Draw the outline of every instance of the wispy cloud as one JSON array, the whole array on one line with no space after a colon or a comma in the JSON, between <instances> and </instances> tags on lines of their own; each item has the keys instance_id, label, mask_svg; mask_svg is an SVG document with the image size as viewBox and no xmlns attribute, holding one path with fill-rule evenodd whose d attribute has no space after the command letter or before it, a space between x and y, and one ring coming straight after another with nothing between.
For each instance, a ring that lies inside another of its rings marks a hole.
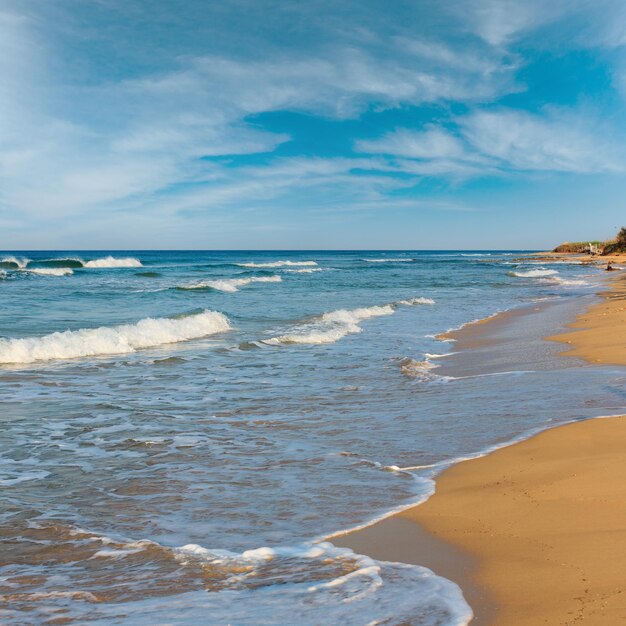
<instances>
[{"instance_id":1,"label":"wispy cloud","mask_svg":"<svg viewBox=\"0 0 626 626\"><path fill-rule=\"evenodd\" d=\"M473 177L516 172L550 171L586 174L623 172L626 168L626 151L611 135L611 128L605 126L583 111L550 109L538 114L515 110L501 108L475 111L469 115L457 118L455 127L451 130L429 126L423 131L399 129L373 140L361 140L356 143L356 149L361 152L399 157L402 169L417 175L450 177L467 176Z\"/></svg>"},{"instance_id":2,"label":"wispy cloud","mask_svg":"<svg viewBox=\"0 0 626 626\"><path fill-rule=\"evenodd\" d=\"M620 121L597 122L600 114L573 102L549 108L541 98L525 93L523 69L533 60L531 50L603 49L617 55L626 38L619 18L626 12L617 0L565 1L470 0L445 5L424 0L390 11L373 1L279 3L270 19L257 3L240 0L237 20L228 5L190 1L185 11L174 14L171 7L152 5L147 18L138 21L148 5L144 0L113 0L77 6L65 0L49 5L29 0L7 1L0 10L0 214L7 229L55 228L61 217L76 219L84 230L106 224L101 215L114 214L136 224L146 213L170 229L204 213L219 221L228 213L292 206L294 212L322 206L399 206L395 195L426 180L462 182L470 178L548 172L621 174L626 160L614 133ZM297 143L309 119L332 121L344 141L315 152L312 141ZM260 120L264 114L299 113L305 122L287 132ZM620 85L620 67L613 67L616 85Z\"/></svg>"},{"instance_id":3,"label":"wispy cloud","mask_svg":"<svg viewBox=\"0 0 626 626\"><path fill-rule=\"evenodd\" d=\"M366 153L392 155L396 156L421 159L432 159L443 158L454 159L464 156L465 148L459 139L443 129L430 125L424 131L417 131L405 129L399 129L385 135L378 139L357 141L355 146L357 151Z\"/></svg>"},{"instance_id":4,"label":"wispy cloud","mask_svg":"<svg viewBox=\"0 0 626 626\"><path fill-rule=\"evenodd\" d=\"M478 111L460 121L461 132L466 140L478 153L496 160L509 169L584 173L623 172L626 165L626 156L623 149L609 135L610 129L603 128L581 112L562 110L548 110L543 116L520 111L501 109L493 111Z\"/></svg>"}]
</instances>

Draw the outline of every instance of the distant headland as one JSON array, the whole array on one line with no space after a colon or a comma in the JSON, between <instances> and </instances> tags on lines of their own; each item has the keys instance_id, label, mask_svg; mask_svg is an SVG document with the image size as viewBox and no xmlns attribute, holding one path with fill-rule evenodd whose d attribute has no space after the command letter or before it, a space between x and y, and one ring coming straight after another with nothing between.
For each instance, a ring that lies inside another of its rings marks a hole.
<instances>
[{"instance_id":1,"label":"distant headland","mask_svg":"<svg viewBox=\"0 0 626 626\"><path fill-rule=\"evenodd\" d=\"M564 254L588 254L602 256L607 256L619 254L626 254L626 227L622 227L615 238L605 241L565 242L554 248L552 252Z\"/></svg>"}]
</instances>

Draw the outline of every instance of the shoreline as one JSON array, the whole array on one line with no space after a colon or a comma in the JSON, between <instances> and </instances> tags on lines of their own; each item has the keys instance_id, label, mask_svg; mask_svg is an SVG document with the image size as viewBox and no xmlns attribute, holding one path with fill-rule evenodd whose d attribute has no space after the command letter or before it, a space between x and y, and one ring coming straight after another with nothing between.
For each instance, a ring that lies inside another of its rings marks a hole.
<instances>
[{"instance_id":1,"label":"shoreline","mask_svg":"<svg viewBox=\"0 0 626 626\"><path fill-rule=\"evenodd\" d=\"M459 463L442 474L437 481L437 494L420 506L406 511L402 516L436 538L451 544L474 560L474 567L467 572L475 589L463 587L463 577L456 577L471 606L473 596L481 602L473 605L477 617L470 623L515 626L542 624L570 624L584 618L586 624L608 624L626 620L626 603L622 595L623 579L622 563L610 556L621 552L626 542L626 487L621 479L626 466L626 416L577 421L549 429L521 442L476 459ZM483 595L476 596L476 589L484 591Z\"/></svg>"},{"instance_id":2,"label":"shoreline","mask_svg":"<svg viewBox=\"0 0 626 626\"><path fill-rule=\"evenodd\" d=\"M590 480L580 468L583 456L590 467L600 461L619 468L614 477L626 470L626 417L599 417L559 425L525 437L477 457L455 463L436 477L436 493L424 502L409 507L361 529L333 538L333 542L380 560L394 560L422 565L458 584L474 612L471 626L533 624L569 624L585 617L585 623L605 623L609 612L612 619L626 620L626 600L620 608L619 572L612 570L604 576L598 568L611 553L604 544L612 545L616 531L626 546L626 506L616 512L626 490L608 476ZM544 339L574 346L562 356L577 356L590 363L626 365L626 275L608 276L609 290L600 292L603 300L584 311L563 332ZM440 335L443 340L457 339L460 350L489 340L490 327L515 316L516 309L475 321ZM597 498L609 511L599 519L619 518L618 529L589 524L576 544L564 530L572 519L595 517ZM566 575L581 557L587 570L594 572L593 579L581 577L578 583ZM560 534L568 548L555 560L544 555L557 551L559 541L551 541ZM542 503L541 495L550 492L556 482L560 485L553 495L559 503L555 511L554 501ZM584 555L586 546L600 543L597 560ZM560 587L560 595L545 596L542 589ZM625 329L618 342L614 339L616 327ZM606 489L598 496L594 491L596 482ZM578 493L584 481L589 491ZM533 515L538 518L532 526L527 522ZM506 510L516 513L506 520ZM549 526L557 522L559 533ZM599 428L597 423L612 424ZM592 441L592 450L584 449ZM510 472L514 465L518 476ZM605 460L610 448L612 456Z\"/></svg>"},{"instance_id":3,"label":"shoreline","mask_svg":"<svg viewBox=\"0 0 626 626\"><path fill-rule=\"evenodd\" d=\"M564 331L546 338L551 341L568 345L570 347L561 355L578 357L590 364L621 365L626 365L626 275L621 272L614 276L610 276L608 280L608 289L600 292L601 301L580 314L574 322L568 325Z\"/></svg>"},{"instance_id":4,"label":"shoreline","mask_svg":"<svg viewBox=\"0 0 626 626\"><path fill-rule=\"evenodd\" d=\"M618 253L603 255L596 255L592 256L585 253L547 251L535 253L531 255L537 261L544 261L548 262L561 261L565 263L579 262L583 265L588 265L601 267L609 263L618 265L622 267L626 267L626 255L622 253Z\"/></svg>"}]
</instances>

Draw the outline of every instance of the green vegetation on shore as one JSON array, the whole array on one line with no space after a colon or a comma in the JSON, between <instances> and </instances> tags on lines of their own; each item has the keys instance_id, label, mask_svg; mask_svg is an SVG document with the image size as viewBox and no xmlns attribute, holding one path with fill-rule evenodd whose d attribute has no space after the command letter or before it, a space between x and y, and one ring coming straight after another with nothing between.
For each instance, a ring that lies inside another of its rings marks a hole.
<instances>
[{"instance_id":1,"label":"green vegetation on shore","mask_svg":"<svg viewBox=\"0 0 626 626\"><path fill-rule=\"evenodd\" d=\"M622 227L619 232L614 241L606 243L608 244L604 246L603 254L626 253L626 227Z\"/></svg>"},{"instance_id":2,"label":"green vegetation on shore","mask_svg":"<svg viewBox=\"0 0 626 626\"><path fill-rule=\"evenodd\" d=\"M607 255L619 253L626 253L626 227L622 227L617 235L613 240L604 241L565 242L554 248L553 252L558 253L586 253L602 255Z\"/></svg>"}]
</instances>

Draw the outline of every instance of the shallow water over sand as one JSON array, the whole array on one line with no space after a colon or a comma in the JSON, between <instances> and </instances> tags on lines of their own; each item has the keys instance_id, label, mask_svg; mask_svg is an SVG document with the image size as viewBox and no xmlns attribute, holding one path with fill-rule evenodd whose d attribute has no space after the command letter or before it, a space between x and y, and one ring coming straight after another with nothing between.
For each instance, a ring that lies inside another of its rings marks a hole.
<instances>
[{"instance_id":1,"label":"shallow water over sand","mask_svg":"<svg viewBox=\"0 0 626 626\"><path fill-rule=\"evenodd\" d=\"M618 368L589 367L574 359L556 358L561 347L540 341L591 298L600 274L587 267L516 262L517 255L450 253L369 253L110 253L12 253L19 263L4 261L0 290L0 390L2 429L0 440L0 537L0 616L8 623L41 623L58 618L106 623L318 624L323 623L464 624L470 611L456 586L419 567L377 562L320 540L428 496L434 474L449 463L560 421L624 411L624 373ZM470 320L534 302L536 310L503 329L500 341L441 358L456 347L433 336ZM72 268L72 274L41 274L27 269Z\"/></svg>"}]
</instances>

